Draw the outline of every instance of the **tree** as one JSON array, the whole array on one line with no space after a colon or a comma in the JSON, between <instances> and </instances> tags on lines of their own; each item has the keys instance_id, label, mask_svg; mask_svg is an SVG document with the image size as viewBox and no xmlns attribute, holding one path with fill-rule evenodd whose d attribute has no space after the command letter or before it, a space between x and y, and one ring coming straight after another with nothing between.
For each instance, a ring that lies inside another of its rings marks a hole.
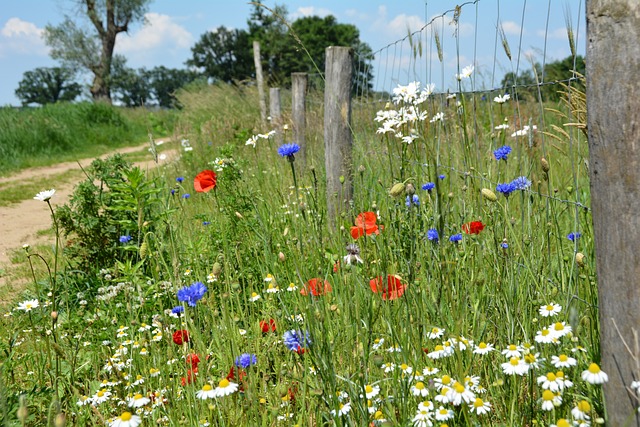
<instances>
[{"instance_id":1,"label":"tree","mask_svg":"<svg viewBox=\"0 0 640 427\"><path fill-rule=\"evenodd\" d=\"M135 70L126 66L126 59L120 55L115 55L112 64L112 68L109 79L109 85L113 98L128 107L143 106L147 104L152 98L151 87L148 80L147 71L143 68Z\"/></svg>"},{"instance_id":2,"label":"tree","mask_svg":"<svg viewBox=\"0 0 640 427\"><path fill-rule=\"evenodd\" d=\"M74 74L71 70L60 67L54 67L52 68L36 68L35 70L25 72L15 93L25 106L29 104L42 104L55 103L59 101L73 101L82 91L81 85L73 81Z\"/></svg>"},{"instance_id":3,"label":"tree","mask_svg":"<svg viewBox=\"0 0 640 427\"><path fill-rule=\"evenodd\" d=\"M94 100L111 100L109 87L111 68L116 40L116 36L120 33L128 31L129 25L142 19L151 0L77 0L80 7L78 13L88 20L85 26L80 26L68 16L57 26L47 25L44 34L46 44L51 47L51 58L62 60L64 64L72 68L84 68L90 71L95 76L90 90Z\"/></svg>"},{"instance_id":4,"label":"tree","mask_svg":"<svg viewBox=\"0 0 640 427\"><path fill-rule=\"evenodd\" d=\"M181 69L172 69L161 66L149 70L146 74L149 80L153 96L159 106L167 108L171 108L176 106L176 100L175 95L176 91L199 78L199 75L193 71Z\"/></svg>"},{"instance_id":5,"label":"tree","mask_svg":"<svg viewBox=\"0 0 640 427\"><path fill-rule=\"evenodd\" d=\"M274 9L268 10L258 4L254 4L254 8L247 22L250 42L259 41L261 45L261 52L263 69L266 75L267 82L272 86L276 86L283 84L283 80L287 74L281 67L283 52L295 41L288 36L289 29L286 24L288 13L286 6L282 5L275 5Z\"/></svg>"},{"instance_id":6,"label":"tree","mask_svg":"<svg viewBox=\"0 0 640 427\"><path fill-rule=\"evenodd\" d=\"M192 48L192 58L186 61L186 65L200 69L207 77L217 81L229 82L248 79L254 74L252 53L248 33L244 30L237 29L233 30L221 26L214 30L203 34L198 42Z\"/></svg>"}]
</instances>

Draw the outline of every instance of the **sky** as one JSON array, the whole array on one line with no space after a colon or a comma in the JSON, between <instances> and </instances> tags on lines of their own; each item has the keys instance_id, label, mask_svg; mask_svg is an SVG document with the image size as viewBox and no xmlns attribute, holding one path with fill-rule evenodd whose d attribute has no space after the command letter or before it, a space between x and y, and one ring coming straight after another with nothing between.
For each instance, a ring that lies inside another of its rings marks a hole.
<instances>
[{"instance_id":1,"label":"sky","mask_svg":"<svg viewBox=\"0 0 640 427\"><path fill-rule=\"evenodd\" d=\"M334 15L339 23L354 24L359 30L361 39L377 53L372 65L375 78L374 89L390 91L395 85L418 81L435 84L437 90L445 90L455 84L455 74L468 65L474 65L473 78L469 80L470 89L489 89L498 87L504 72L531 68L531 58L537 62L549 62L567 57L570 53L567 35L567 22L575 33L578 53L585 54L585 0L480 0L476 2L459 0L264 0L264 4L271 8L277 3L287 5L290 20L309 15ZM127 34L118 34L115 51L126 56L128 66L133 68L163 66L171 68L184 68L192 47L204 33L220 26L245 29L252 6L245 0L153 0L143 22L131 26ZM25 72L40 67L54 67L60 64L49 57L49 50L42 38L44 26L61 23L66 15L80 19L76 13L78 0L4 0L0 13L0 106L21 105L14 93ZM510 61L497 34L499 29L504 33L511 52ZM438 58L433 32L438 31L442 47L442 63ZM455 4L462 4L458 25L452 23ZM418 32L401 42L410 32Z\"/></svg>"}]
</instances>

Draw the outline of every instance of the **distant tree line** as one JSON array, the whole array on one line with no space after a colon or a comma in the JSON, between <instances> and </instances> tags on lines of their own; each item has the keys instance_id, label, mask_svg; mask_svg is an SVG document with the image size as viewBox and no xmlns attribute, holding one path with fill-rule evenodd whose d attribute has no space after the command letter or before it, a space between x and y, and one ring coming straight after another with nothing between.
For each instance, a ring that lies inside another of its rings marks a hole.
<instances>
[{"instance_id":1,"label":"distant tree line","mask_svg":"<svg viewBox=\"0 0 640 427\"><path fill-rule=\"evenodd\" d=\"M53 103L60 101L74 101L82 92L82 87L76 80L81 71L94 75L89 91L93 100L114 101L126 106L157 105L163 107L176 107L175 92L180 88L197 80L238 84L252 80L255 76L252 46L254 41L260 41L264 75L269 86L290 86L290 75L294 72L323 73L325 68L324 57L326 47L334 45L354 47L356 76L361 85L370 87L373 77L371 68L363 64L373 59L371 48L360 40L359 30L353 25L338 23L334 16L319 17L315 16L299 18L289 24L287 7L277 4L271 11L255 4L247 21L247 29L229 29L223 26L203 34L191 49L191 57L185 63L186 69L174 69L163 67L133 69L127 66L125 57L114 54L117 33L128 31L131 24L142 20L151 0L77 0L78 17L66 16L64 21L56 26L48 25L45 30L45 41L51 48L51 56L61 62L60 67L40 68L26 72L15 93L24 105Z\"/></svg>"}]
</instances>

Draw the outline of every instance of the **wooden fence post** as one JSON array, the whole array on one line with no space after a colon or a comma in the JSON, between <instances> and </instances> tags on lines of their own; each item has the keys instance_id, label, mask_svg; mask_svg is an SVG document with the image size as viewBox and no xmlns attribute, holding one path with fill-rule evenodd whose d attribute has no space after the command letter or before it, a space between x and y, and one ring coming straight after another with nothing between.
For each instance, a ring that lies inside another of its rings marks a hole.
<instances>
[{"instance_id":1,"label":"wooden fence post","mask_svg":"<svg viewBox=\"0 0 640 427\"><path fill-rule=\"evenodd\" d=\"M596 263L598 285L601 355L601 367L609 376L608 382L603 384L608 426L640 426L638 392L632 393L629 387L632 381L640 379L640 287L638 283L640 268L638 257L640 253L640 87L637 82L640 56L640 5L637 0L589 0L587 4L587 34L586 69L587 116L589 139L592 217L594 224Z\"/></svg>"},{"instance_id":2,"label":"wooden fence post","mask_svg":"<svg viewBox=\"0 0 640 427\"><path fill-rule=\"evenodd\" d=\"M259 41L253 41L254 62L256 70L256 77L258 89L259 103L260 107L261 119L263 125L267 124L266 123L266 113L267 109L266 104L262 66L261 62L260 45Z\"/></svg>"},{"instance_id":3,"label":"wooden fence post","mask_svg":"<svg viewBox=\"0 0 640 427\"><path fill-rule=\"evenodd\" d=\"M281 107L281 103L280 88L270 88L269 93L269 114L271 118L271 124L276 132L275 137L275 141L279 147L283 143L282 122Z\"/></svg>"},{"instance_id":4,"label":"wooden fence post","mask_svg":"<svg viewBox=\"0 0 640 427\"><path fill-rule=\"evenodd\" d=\"M327 205L329 225L333 227L337 226L340 215L347 212L353 192L352 183L352 144L351 121L351 96L353 65L353 50L348 47L327 47L326 52L325 81L324 114L325 161L327 185Z\"/></svg>"},{"instance_id":5,"label":"wooden fence post","mask_svg":"<svg viewBox=\"0 0 640 427\"><path fill-rule=\"evenodd\" d=\"M293 133L293 141L300 146L300 150L296 156L296 165L301 175L305 169L307 152L306 143L306 101L307 79L307 73L292 73L292 111Z\"/></svg>"}]
</instances>

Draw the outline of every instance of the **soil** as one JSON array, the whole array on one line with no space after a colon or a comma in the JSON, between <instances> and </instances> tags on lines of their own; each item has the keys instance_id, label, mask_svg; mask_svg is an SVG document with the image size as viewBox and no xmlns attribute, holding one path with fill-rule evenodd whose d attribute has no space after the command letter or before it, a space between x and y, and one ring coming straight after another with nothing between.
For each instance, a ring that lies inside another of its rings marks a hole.
<instances>
[{"instance_id":1,"label":"soil","mask_svg":"<svg viewBox=\"0 0 640 427\"><path fill-rule=\"evenodd\" d=\"M51 213L46 203L30 198L9 206L0 206L0 300L6 300L24 289L24 282L20 280L16 281L10 273L13 266L11 259L12 254L16 249L20 249L26 244L31 245L53 243L53 235L38 233L51 227ZM47 190L51 188L46 181L71 171L78 171L77 178L55 186L56 193L51 199L51 203L54 208L67 202L72 194L75 185L83 179L82 169L90 165L94 158L88 158L72 162L61 163L46 167L42 167L25 170L10 176L0 178L0 187L37 177L41 178L42 188L34 188L33 196L40 191ZM116 153L126 154L139 152L148 148L148 144L138 146L122 148L106 154L100 158L105 158ZM133 163L144 171L157 166L149 154L149 160ZM168 156L161 164L169 164L177 155L177 151L166 150L162 153Z\"/></svg>"}]
</instances>

